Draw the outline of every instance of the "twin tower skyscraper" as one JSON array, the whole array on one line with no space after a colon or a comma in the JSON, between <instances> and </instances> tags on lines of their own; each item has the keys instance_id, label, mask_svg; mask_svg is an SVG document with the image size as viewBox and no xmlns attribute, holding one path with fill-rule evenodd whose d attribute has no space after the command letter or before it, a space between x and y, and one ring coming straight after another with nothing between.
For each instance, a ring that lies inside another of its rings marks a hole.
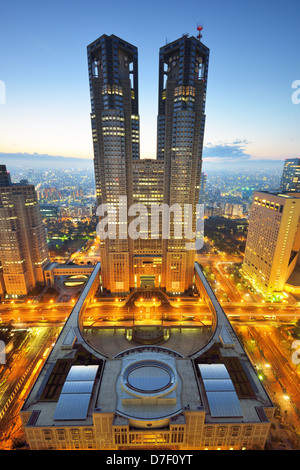
<instances>
[{"instance_id":1,"label":"twin tower skyscraper","mask_svg":"<svg viewBox=\"0 0 300 470\"><path fill-rule=\"evenodd\" d=\"M133 288L145 287L162 288L171 293L184 293L193 283L195 249L187 248L187 241L193 240L193 235L184 236L184 232L194 234L196 230L196 210L199 194L205 121L205 107L209 54L209 50L199 39L185 35L161 48L159 54L159 88L157 134L157 159L140 159L138 88L138 52L136 47L113 35L103 35L87 47L91 103L91 121L94 151L94 162L98 213L107 222L108 232L100 235L101 276L104 288L119 295L126 294ZM154 207L162 209L158 218L152 218ZM167 216L169 223L167 236L163 236ZM133 223L136 228L135 234L131 236L129 228ZM188 223L190 232L186 231Z\"/></svg>"}]
</instances>

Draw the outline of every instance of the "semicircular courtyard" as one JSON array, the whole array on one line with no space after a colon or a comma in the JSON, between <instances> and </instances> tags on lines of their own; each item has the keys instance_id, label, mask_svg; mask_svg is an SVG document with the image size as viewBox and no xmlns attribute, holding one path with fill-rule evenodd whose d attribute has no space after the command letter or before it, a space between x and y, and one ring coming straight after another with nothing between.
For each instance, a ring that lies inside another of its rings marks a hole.
<instances>
[{"instance_id":1,"label":"semicircular courtyard","mask_svg":"<svg viewBox=\"0 0 300 470\"><path fill-rule=\"evenodd\" d=\"M156 306L150 298L148 304L145 300L142 307L140 302L137 308L137 295L122 307L126 314L121 315L122 309L118 309L117 315L113 306L109 315L107 307L91 308L85 314L82 333L88 344L102 355L109 358L113 358L121 352L137 347L154 345L174 351L185 357L192 356L204 347L212 337L213 330L209 321L204 324L203 315L199 315L199 307L194 307L194 316L192 307L189 308L189 315L183 315L181 310L176 305L164 298ZM166 321L161 314L162 310L169 312ZM187 307L182 309L186 311Z\"/></svg>"},{"instance_id":2,"label":"semicircular courtyard","mask_svg":"<svg viewBox=\"0 0 300 470\"><path fill-rule=\"evenodd\" d=\"M134 347L140 347L142 344L134 341L128 336L128 330L124 329L120 327L115 329L113 328L95 328L92 330L84 330L84 336L87 342L96 350L101 354L110 358L114 357L122 351L128 350ZM155 346L163 346L163 347L177 352L183 356L186 357L193 355L205 346L212 336L211 329L207 327L200 327L188 328L182 327L175 328L174 326L168 336L158 343L155 343Z\"/></svg>"}]
</instances>

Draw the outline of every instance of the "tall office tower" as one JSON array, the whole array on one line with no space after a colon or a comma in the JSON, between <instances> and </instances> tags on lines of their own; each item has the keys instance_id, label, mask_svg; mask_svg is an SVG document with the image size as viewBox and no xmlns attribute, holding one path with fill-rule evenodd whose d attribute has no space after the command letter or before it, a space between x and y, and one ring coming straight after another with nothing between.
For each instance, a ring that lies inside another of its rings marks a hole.
<instances>
[{"instance_id":1,"label":"tall office tower","mask_svg":"<svg viewBox=\"0 0 300 470\"><path fill-rule=\"evenodd\" d=\"M296 266L300 247L300 231L299 227L300 207L300 198L292 193L286 194L262 192L255 192L253 196L253 201L251 214L249 220L249 227L245 251L243 266L244 271L256 282L260 288L267 293L282 291L287 280L290 276Z\"/></svg>"},{"instance_id":2,"label":"tall office tower","mask_svg":"<svg viewBox=\"0 0 300 470\"><path fill-rule=\"evenodd\" d=\"M49 256L45 232L36 193L34 186L24 182L21 184L11 184L10 179L8 182L6 167L1 165L0 178L1 182L6 179L6 185L0 185L0 231L1 235L0 250L0 258L2 265L6 293L9 295L26 295L38 282L44 283L43 269L49 263Z\"/></svg>"},{"instance_id":3,"label":"tall office tower","mask_svg":"<svg viewBox=\"0 0 300 470\"><path fill-rule=\"evenodd\" d=\"M133 160L139 159L139 126L138 103L138 75L137 48L113 35L109 36L104 35L87 47L91 101L91 120L94 149L94 160L97 204L118 204L119 197L127 197L128 208L132 203L132 166ZM132 239L120 236L120 232L127 234L127 225L117 215L115 222L116 234L115 239L107 238L101 241L100 252L104 287L113 292L128 292L130 288L130 273L132 273ZM125 205L120 209L127 211Z\"/></svg>"},{"instance_id":4,"label":"tall office tower","mask_svg":"<svg viewBox=\"0 0 300 470\"><path fill-rule=\"evenodd\" d=\"M196 205L199 199L200 182L205 119L205 107L209 54L209 49L196 38L185 36L161 48L159 60L159 88L157 152L157 158L164 161L164 203L170 207L174 204L179 204L183 215L185 203L192 205L192 231L196 231ZM185 238L176 236L176 222L184 228L184 223L174 217L174 223L171 227L170 238L164 245L165 260L164 275L167 292L184 292L192 282L195 250L187 250Z\"/></svg>"},{"instance_id":5,"label":"tall office tower","mask_svg":"<svg viewBox=\"0 0 300 470\"><path fill-rule=\"evenodd\" d=\"M285 162L282 175L280 187L280 191L300 192L300 158L296 158L292 159L286 159Z\"/></svg>"}]
</instances>

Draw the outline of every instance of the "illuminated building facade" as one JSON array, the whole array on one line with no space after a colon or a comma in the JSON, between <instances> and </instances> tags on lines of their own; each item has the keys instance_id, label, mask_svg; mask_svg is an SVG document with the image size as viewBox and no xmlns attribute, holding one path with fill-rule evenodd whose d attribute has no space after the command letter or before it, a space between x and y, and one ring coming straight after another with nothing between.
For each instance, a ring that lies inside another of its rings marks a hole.
<instances>
[{"instance_id":1,"label":"illuminated building facade","mask_svg":"<svg viewBox=\"0 0 300 470\"><path fill-rule=\"evenodd\" d=\"M132 205L133 188L132 183L132 165L134 160L139 158L139 126L138 103L138 81L137 48L113 35L109 37L104 35L87 47L89 72L91 103L91 120L94 150L94 161L97 205L103 204L116 205L120 197L126 197L128 206ZM119 236L121 228L127 230L127 225L123 226L117 214L116 222L116 237L101 240L100 253L103 271L104 287L113 292L130 292L130 272L132 272L132 241L127 237L123 238Z\"/></svg>"},{"instance_id":2,"label":"illuminated building facade","mask_svg":"<svg viewBox=\"0 0 300 470\"><path fill-rule=\"evenodd\" d=\"M163 160L165 165L164 194L164 203L170 207L174 204L179 204L184 214L184 204L190 204L193 208L192 231L196 231L196 205L199 199L205 119L205 108L209 55L209 50L197 38L185 36L161 48L159 62L159 103L157 149L157 158ZM165 252L166 292L183 292L187 290L192 281L195 251L186 249L186 239L174 236L175 224L173 224L169 238L165 245Z\"/></svg>"},{"instance_id":3,"label":"illuminated building facade","mask_svg":"<svg viewBox=\"0 0 300 470\"><path fill-rule=\"evenodd\" d=\"M163 205L164 164L164 163L155 159L141 159L133 162L133 200L134 204L143 204L147 210L147 214L140 213L139 218L139 237L133 241L133 248L134 252L133 257L133 283L134 287L161 287L164 283L163 274L162 243L163 243L161 234L162 228L161 217L156 221L154 218L149 222L148 214L153 215L150 208L154 204ZM158 234L154 239L154 234Z\"/></svg>"},{"instance_id":4,"label":"illuminated building facade","mask_svg":"<svg viewBox=\"0 0 300 470\"><path fill-rule=\"evenodd\" d=\"M175 204L180 207L182 217L172 219L168 239L162 239L160 230L159 240L144 237L143 229L139 240L121 236L119 232L127 231L131 218L124 222L118 214L114 222L116 229L114 239L108 237L101 241L100 257L102 265L104 287L115 293L125 293L147 281L154 286L165 288L167 292L181 293L187 290L192 282L195 250L186 248L186 239L193 240L194 236L184 238L186 204L191 206L190 234L196 233L196 207L199 197L205 117L205 106L209 51L197 38L185 36L160 48L159 71L159 94L157 140L157 159L152 162L141 163L139 149L138 79L137 64L137 48L119 38L104 35L88 46L88 55L91 101L91 118L94 147L94 160L97 200L98 204L116 205L120 197L126 197L127 208L134 204L146 202L147 208L151 202L158 205L163 203L170 208ZM181 230L182 236L177 236L176 223ZM148 175L148 184L144 181Z\"/></svg>"},{"instance_id":5,"label":"illuminated building facade","mask_svg":"<svg viewBox=\"0 0 300 470\"><path fill-rule=\"evenodd\" d=\"M7 294L16 296L25 295L39 283L44 284L44 276L43 271L49 262L49 257L46 236L35 189L33 185L27 184L25 181L19 184L11 184L7 177L6 167L3 170L4 176L0 179L4 181L9 184L1 184L0 189L0 230L1 234L0 253L0 258L2 265L5 288Z\"/></svg>"},{"instance_id":6,"label":"illuminated building facade","mask_svg":"<svg viewBox=\"0 0 300 470\"><path fill-rule=\"evenodd\" d=\"M280 191L296 192L300 192L300 161L299 157L294 159L286 159L284 165L281 181L280 187Z\"/></svg>"},{"instance_id":7,"label":"illuminated building facade","mask_svg":"<svg viewBox=\"0 0 300 470\"><path fill-rule=\"evenodd\" d=\"M294 193L287 194L262 192L255 192L253 195L253 201L249 224L243 267L244 271L266 292L283 291L286 282L297 265L300 243L299 216L300 218L300 198Z\"/></svg>"}]
</instances>

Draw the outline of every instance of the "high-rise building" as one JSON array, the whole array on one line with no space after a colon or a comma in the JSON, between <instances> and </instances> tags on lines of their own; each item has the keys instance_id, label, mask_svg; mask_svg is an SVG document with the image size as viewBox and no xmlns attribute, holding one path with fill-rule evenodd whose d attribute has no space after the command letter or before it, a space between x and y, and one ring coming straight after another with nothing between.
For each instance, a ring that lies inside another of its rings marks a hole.
<instances>
[{"instance_id":1,"label":"high-rise building","mask_svg":"<svg viewBox=\"0 0 300 470\"><path fill-rule=\"evenodd\" d=\"M171 207L175 204L180 205L183 214L184 206L189 204L192 208L192 231L196 232L196 206L199 201L200 181L205 120L205 108L209 53L209 49L200 42L197 38L185 36L161 48L159 59L159 103L157 149L157 158L164 160L164 203ZM164 245L165 271L165 286L167 292L183 292L187 290L192 281L195 251L186 249L187 240L183 237L175 237L175 223L171 225L170 236Z\"/></svg>"},{"instance_id":2,"label":"high-rise building","mask_svg":"<svg viewBox=\"0 0 300 470\"><path fill-rule=\"evenodd\" d=\"M49 257L44 225L42 219L36 193L34 186L25 182L21 184L12 184L7 176L6 166L1 165L0 180L7 184L1 184L0 189L0 231L1 235L0 250L0 258L2 265L5 288L7 294L16 296L25 295L39 283L44 283L43 269L49 262Z\"/></svg>"},{"instance_id":3,"label":"high-rise building","mask_svg":"<svg viewBox=\"0 0 300 470\"><path fill-rule=\"evenodd\" d=\"M119 197L126 197L128 206L132 205L133 197L132 176L132 168L133 160L139 159L139 126L138 103L138 77L137 48L123 40L113 35L104 35L87 47L91 101L91 120L94 149L94 162L97 204L117 205ZM113 292L126 292L130 290L132 267L132 242L128 237L123 238L119 236L121 223L117 214L116 223L116 237L101 240L100 251L104 283L105 288Z\"/></svg>"},{"instance_id":4,"label":"high-rise building","mask_svg":"<svg viewBox=\"0 0 300 470\"><path fill-rule=\"evenodd\" d=\"M120 237L119 232L128 228L130 219L125 222L117 215L113 222L116 227L114 239L107 237L101 241L100 253L104 287L112 292L125 293L132 288L142 284L145 276L156 286L161 286L168 292L185 292L192 282L195 250L187 248L184 232L187 204L191 209L190 235L196 233L196 208L199 198L205 118L205 106L209 51L198 38L185 36L160 48L159 65L159 85L157 153L156 163L140 163L139 142L137 48L114 35L110 36L104 35L88 46L88 55L91 101L91 117L94 148L94 159L97 200L98 204L116 205L120 197L126 197L127 207L139 202L147 201L158 205L162 203L170 209L176 205L181 211L181 219L171 216L169 236L159 241L141 235L139 241L133 240L130 236ZM147 172L153 188L141 181ZM181 229L182 236L178 236L176 229ZM149 259L145 260L146 251Z\"/></svg>"},{"instance_id":5,"label":"high-rise building","mask_svg":"<svg viewBox=\"0 0 300 470\"><path fill-rule=\"evenodd\" d=\"M0 187L4 186L8 186L11 184L11 180L10 175L5 165L0 165Z\"/></svg>"},{"instance_id":6,"label":"high-rise building","mask_svg":"<svg viewBox=\"0 0 300 470\"><path fill-rule=\"evenodd\" d=\"M281 181L280 187L280 191L300 192L300 158L296 158L292 159L286 159L284 165Z\"/></svg>"},{"instance_id":7,"label":"high-rise building","mask_svg":"<svg viewBox=\"0 0 300 470\"><path fill-rule=\"evenodd\" d=\"M283 291L285 283L295 268L297 263L300 245L300 229L299 225L300 209L300 198L294 193L287 194L262 192L255 192L253 196L253 201L245 250L245 255L243 265L244 270L260 287L263 291L268 292Z\"/></svg>"}]
</instances>

